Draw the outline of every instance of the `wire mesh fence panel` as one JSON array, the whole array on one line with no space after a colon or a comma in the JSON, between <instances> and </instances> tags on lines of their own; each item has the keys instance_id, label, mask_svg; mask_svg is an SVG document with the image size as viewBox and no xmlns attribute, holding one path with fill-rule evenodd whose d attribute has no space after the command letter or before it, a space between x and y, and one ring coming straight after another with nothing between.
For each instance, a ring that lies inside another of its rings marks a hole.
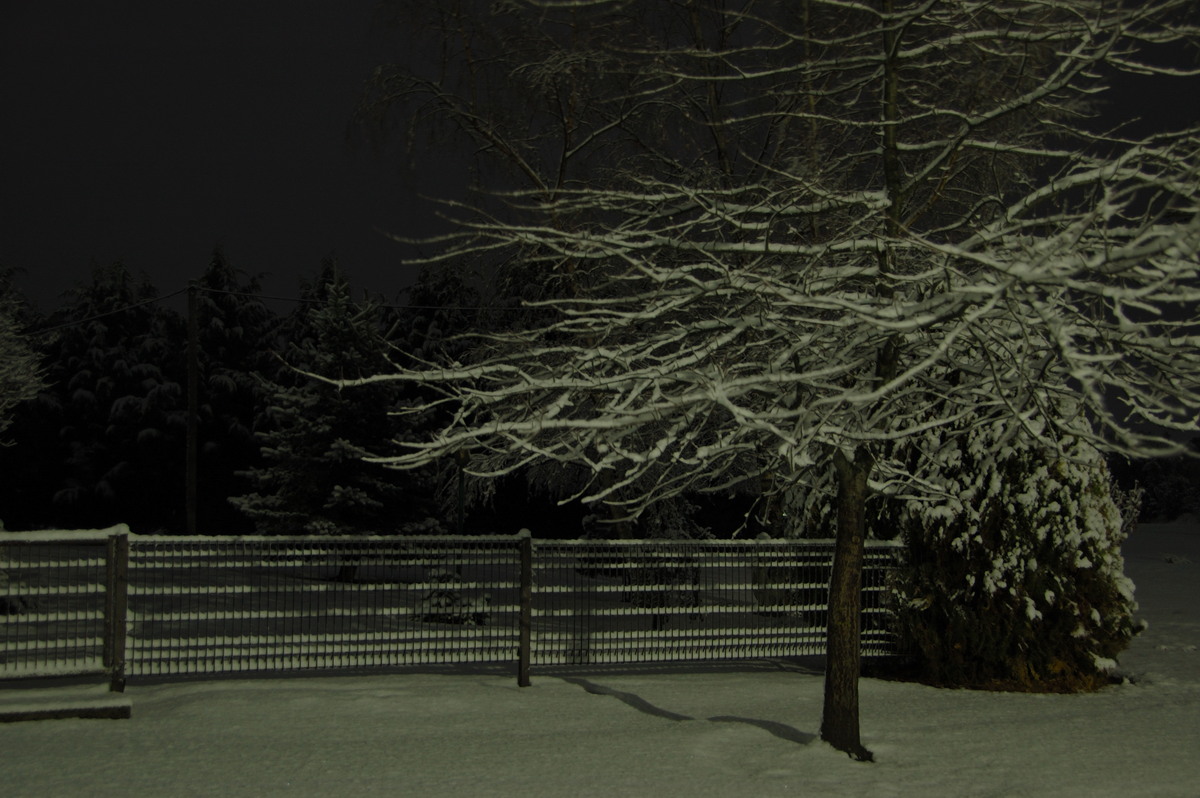
<instances>
[{"instance_id":1,"label":"wire mesh fence panel","mask_svg":"<svg viewBox=\"0 0 1200 798\"><path fill-rule=\"evenodd\" d=\"M107 536L60 533L57 537L36 534L23 538L7 535L0 537L0 679L106 673L106 628Z\"/></svg>"},{"instance_id":2,"label":"wire mesh fence panel","mask_svg":"<svg viewBox=\"0 0 1200 798\"><path fill-rule=\"evenodd\" d=\"M832 543L825 541L535 541L506 537L340 538L286 537L129 537L127 569L112 536L61 540L4 540L0 556L0 677L112 671L115 685L128 676L347 669L429 664L522 662L542 665L728 659L824 653ZM889 601L895 546L868 545L863 578L862 645L865 657L897 654ZM525 592L530 646L522 647L522 546L531 557Z\"/></svg>"},{"instance_id":3,"label":"wire mesh fence panel","mask_svg":"<svg viewBox=\"0 0 1200 798\"><path fill-rule=\"evenodd\" d=\"M861 601L860 636L862 655L868 657L886 657L901 654L902 643L895 624L894 586L902 548L898 543L873 543L868 541L864 557Z\"/></svg>"},{"instance_id":4,"label":"wire mesh fence panel","mask_svg":"<svg viewBox=\"0 0 1200 798\"><path fill-rule=\"evenodd\" d=\"M212 538L194 539L138 537L131 547L130 622L130 675L372 668L413 664L512 661L516 655L519 582L515 540L508 538Z\"/></svg>"},{"instance_id":5,"label":"wire mesh fence panel","mask_svg":"<svg viewBox=\"0 0 1200 798\"><path fill-rule=\"evenodd\" d=\"M824 654L833 543L826 541L570 541L536 543L534 560L533 661L535 665L726 659ZM896 653L886 600L886 576L894 562L893 546L871 546L864 569L863 654L873 656Z\"/></svg>"}]
</instances>

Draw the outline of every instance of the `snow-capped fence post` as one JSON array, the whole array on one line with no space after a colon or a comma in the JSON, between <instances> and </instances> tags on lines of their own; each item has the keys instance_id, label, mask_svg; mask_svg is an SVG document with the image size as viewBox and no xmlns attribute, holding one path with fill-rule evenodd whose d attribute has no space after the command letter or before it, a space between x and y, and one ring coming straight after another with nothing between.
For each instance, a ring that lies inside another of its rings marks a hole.
<instances>
[{"instance_id":1,"label":"snow-capped fence post","mask_svg":"<svg viewBox=\"0 0 1200 798\"><path fill-rule=\"evenodd\" d=\"M520 602L519 625L518 683L520 687L530 686L532 608L533 587L532 582L533 567L532 563L533 557L532 535L529 529L521 529L517 535L520 563Z\"/></svg>"},{"instance_id":2,"label":"snow-capped fence post","mask_svg":"<svg viewBox=\"0 0 1200 798\"><path fill-rule=\"evenodd\" d=\"M105 622L103 665L109 672L111 692L124 692L125 682L126 630L127 630L129 541L128 534L113 534L108 537L106 547Z\"/></svg>"}]
</instances>

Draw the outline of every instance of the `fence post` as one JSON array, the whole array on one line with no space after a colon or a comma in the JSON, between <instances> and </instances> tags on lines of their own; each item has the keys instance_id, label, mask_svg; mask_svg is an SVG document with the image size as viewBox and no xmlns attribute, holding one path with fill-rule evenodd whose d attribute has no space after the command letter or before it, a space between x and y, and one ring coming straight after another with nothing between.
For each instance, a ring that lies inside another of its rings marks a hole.
<instances>
[{"instance_id":1,"label":"fence post","mask_svg":"<svg viewBox=\"0 0 1200 798\"><path fill-rule=\"evenodd\" d=\"M123 692L125 687L125 660L129 542L127 534L116 534L109 537L106 544L106 574L104 664L110 675L110 692Z\"/></svg>"},{"instance_id":2,"label":"fence post","mask_svg":"<svg viewBox=\"0 0 1200 798\"><path fill-rule=\"evenodd\" d=\"M520 599L519 632L518 681L520 687L530 687L532 592L533 571L532 566L532 533L527 529L523 529L517 534L520 560Z\"/></svg>"}]
</instances>

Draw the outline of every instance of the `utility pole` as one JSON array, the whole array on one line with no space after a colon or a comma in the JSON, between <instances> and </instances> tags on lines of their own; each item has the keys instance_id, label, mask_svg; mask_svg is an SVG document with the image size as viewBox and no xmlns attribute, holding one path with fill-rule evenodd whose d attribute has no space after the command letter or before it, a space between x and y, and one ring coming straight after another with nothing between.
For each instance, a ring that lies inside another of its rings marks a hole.
<instances>
[{"instance_id":1,"label":"utility pole","mask_svg":"<svg viewBox=\"0 0 1200 798\"><path fill-rule=\"evenodd\" d=\"M199 362L198 288L194 280L188 287L188 339L187 362L187 418L186 441L186 530L188 535L197 535L197 510L198 496L197 492L198 470L198 396Z\"/></svg>"}]
</instances>

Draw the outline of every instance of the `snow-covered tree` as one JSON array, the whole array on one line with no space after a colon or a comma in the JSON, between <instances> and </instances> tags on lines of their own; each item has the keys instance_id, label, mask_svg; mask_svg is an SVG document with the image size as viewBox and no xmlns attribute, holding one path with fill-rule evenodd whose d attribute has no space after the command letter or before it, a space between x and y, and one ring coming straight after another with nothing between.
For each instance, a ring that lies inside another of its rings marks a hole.
<instances>
[{"instance_id":1,"label":"snow-covered tree","mask_svg":"<svg viewBox=\"0 0 1200 798\"><path fill-rule=\"evenodd\" d=\"M1090 0L924 2L803 0L764 9L753 3L672 3L620 41L585 35L581 60L605 58L623 89L588 96L587 117L575 117L565 101L558 119L581 147L630 130L607 164L580 182L545 180L539 188L497 192L504 212L449 203L457 230L441 239L445 258L504 255L570 281L572 289L545 301L546 322L493 337L491 346L455 367L378 374L366 383L406 380L443 385L453 420L436 436L389 463L403 468L469 449L473 473L493 476L548 459L587 469L584 500L616 503L631 518L662 498L754 481L782 486L834 473L837 527L822 738L864 760L858 722L859 590L867 494L917 491L936 483L937 460L896 456L928 435L967 436L984 427L1001 448L1019 439L1060 458L1079 452L1061 442L1078 438L1102 450L1145 455L1182 451L1170 432L1195 430L1200 409L1200 337L1192 307L1200 297L1200 137L1194 129L1133 136L1096 113L1107 89L1119 75L1180 77L1197 72L1155 61L1161 45L1198 40L1191 0L1119 4ZM574 55L572 33L609 30L634 14L626 2L529 2L499 7L553 44L528 71Z\"/></svg>"},{"instance_id":2,"label":"snow-covered tree","mask_svg":"<svg viewBox=\"0 0 1200 798\"><path fill-rule=\"evenodd\" d=\"M382 534L440 530L436 495L427 473L393 474L363 462L363 457L404 430L393 414L398 408L403 390L397 385L379 385L346 391L306 376L302 371L338 379L351 379L390 367L392 346L380 307L372 302L353 302L350 284L336 263L327 259L315 281L302 288L297 318L286 323L290 345L283 358L289 364L265 385L267 408L258 436L266 462L246 472L255 490L231 501L266 534Z\"/></svg>"},{"instance_id":3,"label":"snow-covered tree","mask_svg":"<svg viewBox=\"0 0 1200 798\"><path fill-rule=\"evenodd\" d=\"M238 531L249 523L227 500L242 487L236 473L260 464L259 443L254 433L255 421L261 411L263 377L275 372L279 364L272 352L273 337L278 320L260 297L261 287L258 276L247 276L234 269L220 248L214 250L209 264L197 282L198 392L198 507L199 527L209 533Z\"/></svg>"},{"instance_id":4,"label":"snow-covered tree","mask_svg":"<svg viewBox=\"0 0 1200 798\"><path fill-rule=\"evenodd\" d=\"M44 386L42 378L41 359L19 327L15 310L15 298L10 296L6 279L0 279L0 359L0 444L4 432L11 423L11 413L18 404L35 397Z\"/></svg>"},{"instance_id":5,"label":"snow-covered tree","mask_svg":"<svg viewBox=\"0 0 1200 798\"><path fill-rule=\"evenodd\" d=\"M1093 446L1077 438L1065 442L1060 453L1006 446L992 447L988 429L976 427L967 437L951 440L951 451L940 451L936 440L924 441L939 461L944 502L904 502L896 520L906 539L909 564L901 573L898 614L902 632L915 646L928 677L951 684L1070 690L1102 686L1135 631L1133 585L1124 573L1120 547L1125 537L1123 518L1111 494L1111 482L1105 462Z\"/></svg>"},{"instance_id":6,"label":"snow-covered tree","mask_svg":"<svg viewBox=\"0 0 1200 798\"><path fill-rule=\"evenodd\" d=\"M1043 691L1091 689L1108 683L1116 658L1137 632L1133 586L1124 573L1121 546L1136 522L1138 498L1117 487L1100 452L1079 435L1064 439L1054 451L1034 446L1021 435L1004 442L1004 425L977 426L961 434L936 427L902 445L911 467L926 477L919 492L870 495L865 511L868 535L904 541L904 562L894 571L891 583L897 630L921 677L941 685ZM823 537L834 535L833 499L828 486L817 480L795 491L785 502L792 535Z\"/></svg>"},{"instance_id":7,"label":"snow-covered tree","mask_svg":"<svg viewBox=\"0 0 1200 798\"><path fill-rule=\"evenodd\" d=\"M182 528L185 411L182 319L159 304L157 292L144 276L136 276L120 263L95 267L90 282L69 292L66 305L48 318L53 337L44 345L47 389L22 407L20 420L11 430L15 444L11 455L20 459L3 488L22 509L17 520L25 526L99 527L121 522L141 531Z\"/></svg>"}]
</instances>

